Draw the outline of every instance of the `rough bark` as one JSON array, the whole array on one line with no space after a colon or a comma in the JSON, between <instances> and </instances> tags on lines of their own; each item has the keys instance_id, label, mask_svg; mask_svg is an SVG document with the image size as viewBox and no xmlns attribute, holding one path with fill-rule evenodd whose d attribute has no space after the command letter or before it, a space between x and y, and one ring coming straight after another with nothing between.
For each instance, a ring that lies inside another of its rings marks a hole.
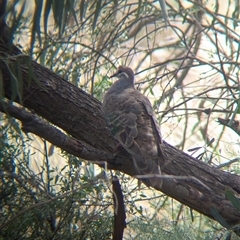
<instances>
[{"instance_id":1,"label":"rough bark","mask_svg":"<svg viewBox=\"0 0 240 240\"><path fill-rule=\"evenodd\" d=\"M4 90L4 96L9 99L18 103L32 112L14 108L1 104L1 111L5 112L22 121L26 131L34 132L42 137L71 153L87 160L96 161L100 165L108 162L108 168L118 170L135 177L136 173L130 157L127 153L123 151L114 156L113 153L117 143L110 133L107 127L101 111L101 103L80 89L58 76L48 69L29 59L29 57L20 53L15 46L10 48L4 44L4 41L0 41L0 78L3 82ZM165 164L161 162L161 168L164 175L163 184L161 189L157 189L181 202L182 203L211 218L216 218L216 210L222 216L223 220L222 224L229 228L240 223L240 213L226 196L226 190L230 190L240 200L240 177L217 169L195 159L165 142L163 147L165 158ZM52 136L44 131L44 126L49 128L52 123L72 136L71 140L80 141L77 143L82 144L78 149L74 143L72 149L68 141L56 142L58 134L64 134L61 132L56 132ZM24 118L24 114L38 121L40 116L48 121L43 124L29 126L29 122ZM19 87L19 92L14 91L17 83ZM81 151L86 148L92 151ZM64 148L66 142L68 148Z\"/></svg>"}]
</instances>

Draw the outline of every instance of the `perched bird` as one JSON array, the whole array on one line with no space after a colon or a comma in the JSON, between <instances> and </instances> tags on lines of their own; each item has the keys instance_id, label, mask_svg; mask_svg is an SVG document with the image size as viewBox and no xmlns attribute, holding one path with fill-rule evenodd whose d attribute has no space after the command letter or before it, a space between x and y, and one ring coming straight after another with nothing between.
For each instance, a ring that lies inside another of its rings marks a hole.
<instances>
[{"instance_id":1,"label":"perched bird","mask_svg":"<svg viewBox=\"0 0 240 240\"><path fill-rule=\"evenodd\" d=\"M161 172L159 162L159 158L164 159L162 150L161 149L161 145L163 144L158 125L150 102L148 98L134 88L134 74L131 68L122 66L120 66L115 74L110 77L117 77L118 79L110 88L105 95L103 102L103 110L107 124L111 131L111 132L125 150L132 155L135 167L139 175L143 177L146 184L155 187L161 187L162 183L162 179L158 177ZM144 175L152 175L145 178Z\"/></svg>"}]
</instances>

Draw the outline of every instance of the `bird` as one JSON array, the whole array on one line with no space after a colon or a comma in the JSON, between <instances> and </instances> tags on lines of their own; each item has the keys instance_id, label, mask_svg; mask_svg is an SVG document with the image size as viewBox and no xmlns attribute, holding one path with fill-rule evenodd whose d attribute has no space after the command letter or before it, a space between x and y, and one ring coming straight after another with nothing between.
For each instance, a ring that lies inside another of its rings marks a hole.
<instances>
[{"instance_id":1,"label":"bird","mask_svg":"<svg viewBox=\"0 0 240 240\"><path fill-rule=\"evenodd\" d=\"M161 187L163 182L161 177L160 159L164 160L164 154L162 148L163 142L158 124L151 104L148 98L134 87L134 71L129 67L123 66L119 66L116 72L110 78L116 77L118 78L107 91L104 97L102 107L103 113L108 127L114 137L119 143L132 157L135 169L138 174L138 179L142 180L147 186L157 187ZM144 175L149 175L145 177Z\"/></svg>"}]
</instances>

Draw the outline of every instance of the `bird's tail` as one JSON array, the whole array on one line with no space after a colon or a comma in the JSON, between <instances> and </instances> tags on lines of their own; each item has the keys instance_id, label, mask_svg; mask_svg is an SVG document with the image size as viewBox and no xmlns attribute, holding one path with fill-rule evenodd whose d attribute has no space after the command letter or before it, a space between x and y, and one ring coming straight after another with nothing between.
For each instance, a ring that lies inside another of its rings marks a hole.
<instances>
[{"instance_id":1,"label":"bird's tail","mask_svg":"<svg viewBox=\"0 0 240 240\"><path fill-rule=\"evenodd\" d=\"M152 160L154 159L149 159L148 161L142 157L140 157L134 156L133 158L136 171L138 172L138 176L137 178L145 183L146 185L151 186L155 188L161 188L163 182L161 176L162 176L160 167L157 163L157 161Z\"/></svg>"}]
</instances>

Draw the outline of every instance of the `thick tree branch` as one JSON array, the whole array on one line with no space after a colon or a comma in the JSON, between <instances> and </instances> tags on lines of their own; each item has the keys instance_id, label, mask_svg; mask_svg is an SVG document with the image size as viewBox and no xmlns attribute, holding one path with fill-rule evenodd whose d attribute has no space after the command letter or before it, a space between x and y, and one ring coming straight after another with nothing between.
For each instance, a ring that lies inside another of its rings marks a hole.
<instances>
[{"instance_id":1,"label":"thick tree branch","mask_svg":"<svg viewBox=\"0 0 240 240\"><path fill-rule=\"evenodd\" d=\"M105 154L109 168L121 171L132 176L137 174L135 170L130 156L123 151L115 158L115 163L112 162L112 154L117 144L116 140L112 137L107 127L101 111L101 103L77 87L65 81L51 71L33 61L30 61L29 57L20 54L14 47L10 49L0 41L0 76L3 81L4 87L4 97L18 102L23 106L33 110L37 114L65 131L80 142L73 142L76 151L82 152L85 147L88 151L85 157L86 160L92 160L93 155L90 154L93 148ZM215 217L210 209L216 209L230 226L240 223L240 213L227 198L224 191L229 190L234 193L235 197L240 198L240 177L217 169L195 159L190 156L166 143L165 142L163 148L165 155L165 163L161 162L163 174L177 176L177 178L171 177L163 180L163 184L160 190L166 194L176 199L182 203L211 218ZM16 91L16 85L22 85L23 92ZM96 154L96 160L104 160L104 157L98 158L101 155ZM199 179L199 181L195 181L192 177ZM180 180L178 176L184 176Z\"/></svg>"},{"instance_id":2,"label":"thick tree branch","mask_svg":"<svg viewBox=\"0 0 240 240\"><path fill-rule=\"evenodd\" d=\"M22 125L22 130L26 133L30 132L36 135L45 139L63 150L80 158L89 160L96 161L102 166L104 166L104 162L106 161L113 164L116 160L113 154L104 152L93 147L88 144L84 143L81 141L68 136L58 129L52 125L51 125L44 120L40 118L35 114L29 112L22 108L20 108L9 103L3 102L5 101L0 101L0 111L5 113L21 121Z\"/></svg>"}]
</instances>

